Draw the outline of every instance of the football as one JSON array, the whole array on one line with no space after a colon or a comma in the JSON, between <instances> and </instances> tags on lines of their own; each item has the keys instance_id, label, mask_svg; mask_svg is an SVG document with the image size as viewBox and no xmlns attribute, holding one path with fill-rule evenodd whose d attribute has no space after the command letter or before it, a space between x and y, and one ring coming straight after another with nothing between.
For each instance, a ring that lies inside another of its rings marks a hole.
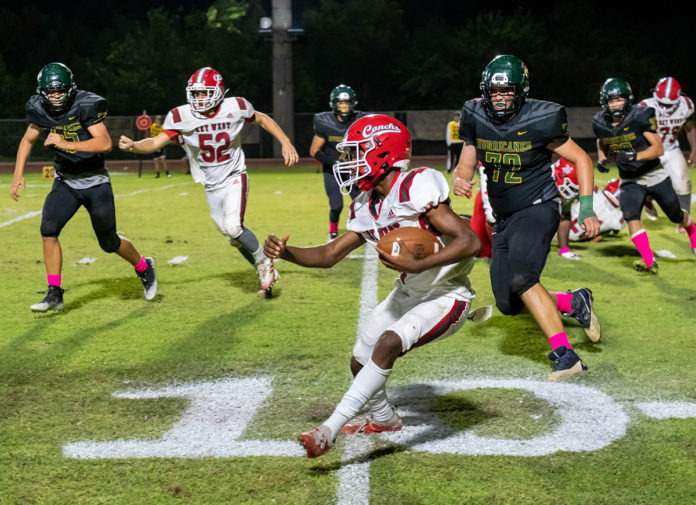
<instances>
[{"instance_id":1,"label":"football","mask_svg":"<svg viewBox=\"0 0 696 505\"><path fill-rule=\"evenodd\" d=\"M429 256L439 251L442 246L436 236L424 229L417 227L404 227L394 229L381 237L377 245L380 249L389 253L393 256L399 256L401 252L401 241L405 249L412 254L413 258L420 259Z\"/></svg>"}]
</instances>

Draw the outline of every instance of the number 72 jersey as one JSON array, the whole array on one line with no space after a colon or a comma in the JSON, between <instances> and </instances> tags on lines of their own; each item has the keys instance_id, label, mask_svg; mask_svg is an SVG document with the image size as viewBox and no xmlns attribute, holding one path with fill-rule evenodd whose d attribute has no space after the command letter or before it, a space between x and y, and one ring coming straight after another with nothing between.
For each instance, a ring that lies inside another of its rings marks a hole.
<instances>
[{"instance_id":1,"label":"number 72 jersey","mask_svg":"<svg viewBox=\"0 0 696 505\"><path fill-rule=\"evenodd\" d=\"M501 121L489 114L482 99L474 99L466 102L461 112L459 137L467 143L476 147L478 161L483 165L487 179L489 200L492 208L498 218L505 218L517 211L535 204L558 198L558 194L551 166L551 152L547 148L548 144L555 141L564 142L568 137L566 109L557 103L532 99L527 99L519 110L506 121Z\"/></svg>"},{"instance_id":2,"label":"number 72 jersey","mask_svg":"<svg viewBox=\"0 0 696 505\"><path fill-rule=\"evenodd\" d=\"M240 174L246 170L245 159L241 142L241 131L245 123L255 121L255 109L245 98L233 97L224 99L214 116L209 117L193 112L188 104L172 109L166 116L163 127L166 134L180 144L186 152L190 165L191 173L195 181L203 184L207 187L218 185L230 176Z\"/></svg>"}]
</instances>

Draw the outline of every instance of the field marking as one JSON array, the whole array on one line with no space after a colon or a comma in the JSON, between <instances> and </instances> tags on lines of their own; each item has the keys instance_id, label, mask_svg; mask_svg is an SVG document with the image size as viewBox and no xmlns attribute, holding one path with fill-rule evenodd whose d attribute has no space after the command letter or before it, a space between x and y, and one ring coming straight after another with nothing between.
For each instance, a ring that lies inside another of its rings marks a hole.
<instances>
[{"instance_id":1,"label":"field marking","mask_svg":"<svg viewBox=\"0 0 696 505\"><path fill-rule=\"evenodd\" d=\"M367 505L369 501L370 479L370 461L361 461L341 465L337 473L339 480L337 491L337 505ZM378 254L372 246L366 245L363 266L363 272L357 334L356 339L360 336L362 330L368 319L370 313L378 303L378 290L377 286L378 268ZM357 435L345 437L344 452L342 458L342 462L360 460L371 447L368 437Z\"/></svg>"},{"instance_id":2,"label":"field marking","mask_svg":"<svg viewBox=\"0 0 696 505\"><path fill-rule=\"evenodd\" d=\"M674 401L672 402L641 402L636 405L643 413L650 417L658 419L679 418L689 418L696 417L696 403L680 401Z\"/></svg>"},{"instance_id":3,"label":"field marking","mask_svg":"<svg viewBox=\"0 0 696 505\"><path fill-rule=\"evenodd\" d=\"M130 193L124 194L115 194L114 197L116 198L132 196L144 193L151 191L159 191L182 185L189 184L191 183L180 183L176 184L172 184L164 186L157 188L151 188L139 190ZM35 217L42 214L42 210L38 210L36 211L32 211L28 213L8 221L0 223L0 228L4 227L23 220Z\"/></svg>"},{"instance_id":4,"label":"field marking","mask_svg":"<svg viewBox=\"0 0 696 505\"><path fill-rule=\"evenodd\" d=\"M276 440L238 440L257 412L264 405L272 390L270 377L222 379L211 382L191 383L159 388L150 388L114 393L115 398L143 399L185 397L191 401L180 419L157 440L122 439L104 442L86 441L63 445L64 457L79 459L95 459L150 458L157 457L200 458L213 457L220 458L258 456L303 456L304 452L296 441Z\"/></svg>"},{"instance_id":5,"label":"field marking","mask_svg":"<svg viewBox=\"0 0 696 505\"><path fill-rule=\"evenodd\" d=\"M17 222L34 217L38 215L42 214L42 210L37 210L39 211L33 211L18 217L6 222L0 223L0 228L7 226L16 222Z\"/></svg>"},{"instance_id":6,"label":"field marking","mask_svg":"<svg viewBox=\"0 0 696 505\"><path fill-rule=\"evenodd\" d=\"M402 387L394 396L394 402L408 405L407 409L400 409L400 415L409 419L401 431L380 435L385 439L393 443L407 446L416 451L435 454L498 455L530 457L548 455L561 451L574 452L586 452L603 448L625 435L629 419L622 406L600 390L577 384L517 379L484 378L453 381L419 381L418 385ZM456 391L488 389L495 388L527 391L549 403L561 417L561 423L553 430L540 436L522 440L479 436L472 430L455 431L430 410L432 398ZM404 398L400 403L398 397Z\"/></svg>"}]
</instances>

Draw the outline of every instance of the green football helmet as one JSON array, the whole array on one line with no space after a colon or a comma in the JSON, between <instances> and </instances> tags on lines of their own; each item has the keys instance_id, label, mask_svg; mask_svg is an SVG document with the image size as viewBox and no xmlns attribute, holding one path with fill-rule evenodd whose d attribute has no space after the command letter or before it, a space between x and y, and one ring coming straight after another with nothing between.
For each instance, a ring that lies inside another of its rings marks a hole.
<instances>
[{"instance_id":1,"label":"green football helmet","mask_svg":"<svg viewBox=\"0 0 696 505\"><path fill-rule=\"evenodd\" d=\"M356 93L351 87L344 84L340 84L331 91L329 105L335 115L339 116L343 119L349 119L354 114L355 108L358 103ZM340 101L349 101L349 106L347 111L339 110L338 103Z\"/></svg>"},{"instance_id":2,"label":"green football helmet","mask_svg":"<svg viewBox=\"0 0 696 505\"><path fill-rule=\"evenodd\" d=\"M600 94L600 103L607 113L612 117L619 120L625 116L632 107L634 98L631 87L627 81L619 78L608 78L601 87ZM625 102L622 108L618 109L611 109L609 106L609 101L617 98L624 98Z\"/></svg>"},{"instance_id":3,"label":"green football helmet","mask_svg":"<svg viewBox=\"0 0 696 505\"><path fill-rule=\"evenodd\" d=\"M497 117L504 120L518 110L523 104L529 92L529 82L528 69L522 60L512 55L498 55L487 65L482 73L480 87L484 102L489 111ZM504 110L496 110L491 99L491 92L493 87L512 87L514 90L514 97L512 105Z\"/></svg>"},{"instance_id":4,"label":"green football helmet","mask_svg":"<svg viewBox=\"0 0 696 505\"><path fill-rule=\"evenodd\" d=\"M59 113L68 109L71 105L77 91L76 84L71 70L64 64L57 62L53 62L44 66L39 73L37 77L37 87L36 91L40 96L44 107L49 111L55 113ZM48 97L48 93L57 91L64 92L59 104L52 103Z\"/></svg>"}]
</instances>

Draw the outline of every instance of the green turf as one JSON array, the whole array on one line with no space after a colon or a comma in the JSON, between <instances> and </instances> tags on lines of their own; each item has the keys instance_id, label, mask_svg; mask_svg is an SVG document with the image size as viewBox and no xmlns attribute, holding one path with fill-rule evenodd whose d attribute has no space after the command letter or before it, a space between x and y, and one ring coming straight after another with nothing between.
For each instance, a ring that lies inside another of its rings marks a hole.
<instances>
[{"instance_id":1,"label":"green turf","mask_svg":"<svg viewBox=\"0 0 696 505\"><path fill-rule=\"evenodd\" d=\"M41 299L45 280L38 215L0 228L2 274L0 357L0 504L334 504L344 441L340 436L334 450L318 460L277 456L181 458L174 457L83 460L63 457L62 447L75 441L157 440L175 425L191 402L185 398L124 399L111 396L118 391L244 377L273 377L273 390L244 432L242 439L292 440L327 417L350 383L348 363L356 332L363 260L351 257L330 270L309 270L279 261L280 279L270 300L257 297L255 272L221 236L210 219L203 189L182 173L159 179L127 172L113 175L119 233L130 238L140 252L157 260L159 291L154 301L144 301L140 282L123 260L100 251L84 209L63 230L65 309L60 313L32 314L28 307ZM592 289L603 328L603 341L591 345L575 322L566 319L570 342L591 368L589 375L572 382L604 392L621 405L629 419L625 435L602 449L531 457L431 454L377 439L370 455L370 504L688 504L696 502L696 418L659 420L644 415L635 404L647 401L696 401L693 330L696 319L696 260L689 253L688 242L661 213L658 222L644 221L654 250L670 250L678 259L660 259L660 273L652 278L630 268L638 256L625 230L600 242L570 245L584 259L578 263L560 258L554 244L541 282L549 289L561 291L585 285ZM543 380L549 370L548 344L530 316L505 317L495 310L490 320L478 326L467 324L454 337L417 349L398 361L388 385L394 391L429 382L494 377ZM311 169L251 169L250 196L245 222L261 240L269 233L290 233L292 245L320 244L326 241L328 209L321 176ZM553 406L525 390L494 388L459 391L433 397L428 410L454 431L469 430L480 436L524 441L555 430L561 421ZM11 175L0 175L3 194L0 224L40 209L51 184L32 174L18 204L7 197ZM472 276L477 306L493 304L486 261L477 261ZM379 297L388 294L395 273L379 266ZM455 210L470 214L473 200L454 198ZM189 259L174 266L167 260L179 255ZM612 172L597 181L601 185L616 174ZM84 258L97 258L93 264L78 264Z\"/></svg>"}]
</instances>

